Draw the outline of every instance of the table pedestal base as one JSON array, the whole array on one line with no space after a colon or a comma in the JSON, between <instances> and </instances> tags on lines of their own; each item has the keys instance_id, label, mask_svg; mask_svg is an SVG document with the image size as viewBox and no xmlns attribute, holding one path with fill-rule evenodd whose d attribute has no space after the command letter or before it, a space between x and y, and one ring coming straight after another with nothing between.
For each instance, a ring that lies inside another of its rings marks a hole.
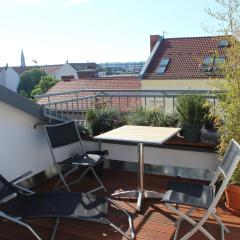
<instances>
[{"instance_id":1,"label":"table pedestal base","mask_svg":"<svg viewBox=\"0 0 240 240\"><path fill-rule=\"evenodd\" d=\"M129 191L125 191L114 193L111 196L113 197L126 198L130 199L133 198L137 199L137 211L141 211L141 209L142 203L144 198L152 198L161 199L163 197L163 193L161 193L154 191L145 190L142 192L138 190L131 190Z\"/></svg>"}]
</instances>

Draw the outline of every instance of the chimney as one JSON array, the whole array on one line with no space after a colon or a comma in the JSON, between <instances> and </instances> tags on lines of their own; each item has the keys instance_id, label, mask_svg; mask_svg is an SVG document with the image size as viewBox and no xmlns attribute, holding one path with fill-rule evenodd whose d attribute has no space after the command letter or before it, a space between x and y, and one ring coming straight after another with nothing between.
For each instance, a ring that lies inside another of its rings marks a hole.
<instances>
[{"instance_id":1,"label":"chimney","mask_svg":"<svg viewBox=\"0 0 240 240\"><path fill-rule=\"evenodd\" d=\"M150 52L151 54L152 50L154 47L157 41L159 40L160 36L161 35L150 35Z\"/></svg>"}]
</instances>

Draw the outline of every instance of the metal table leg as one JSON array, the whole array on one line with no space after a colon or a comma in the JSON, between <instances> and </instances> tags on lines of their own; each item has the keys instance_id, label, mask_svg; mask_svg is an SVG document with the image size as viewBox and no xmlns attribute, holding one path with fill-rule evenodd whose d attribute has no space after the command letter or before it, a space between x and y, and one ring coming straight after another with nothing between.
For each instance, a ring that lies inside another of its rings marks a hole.
<instances>
[{"instance_id":1,"label":"metal table leg","mask_svg":"<svg viewBox=\"0 0 240 240\"><path fill-rule=\"evenodd\" d=\"M163 194L158 192L152 191L144 190L144 154L143 143L138 143L138 164L139 162L138 171L138 190L123 191L121 192L115 193L110 196L114 197L133 198L137 198L137 205L136 209L137 211L141 211L142 203L144 198L160 198L160 200L163 196Z\"/></svg>"}]
</instances>

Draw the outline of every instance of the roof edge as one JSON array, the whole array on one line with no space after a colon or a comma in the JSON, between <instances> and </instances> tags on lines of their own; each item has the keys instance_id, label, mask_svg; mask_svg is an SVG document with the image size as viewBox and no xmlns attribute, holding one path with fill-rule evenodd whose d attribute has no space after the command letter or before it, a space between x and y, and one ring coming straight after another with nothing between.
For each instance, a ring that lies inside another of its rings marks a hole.
<instances>
[{"instance_id":1,"label":"roof edge","mask_svg":"<svg viewBox=\"0 0 240 240\"><path fill-rule=\"evenodd\" d=\"M33 116L41 120L46 120L46 119L43 115L42 108L43 107L36 103L35 103L24 97L12 91L5 87L1 86L0 87L0 101L1 101L20 110Z\"/></svg>"},{"instance_id":2,"label":"roof edge","mask_svg":"<svg viewBox=\"0 0 240 240\"><path fill-rule=\"evenodd\" d=\"M139 74L139 78L142 79L144 78L144 75L152 60L155 55L155 54L158 50L163 40L163 38L164 37L160 36L153 49L150 55L142 68Z\"/></svg>"}]
</instances>

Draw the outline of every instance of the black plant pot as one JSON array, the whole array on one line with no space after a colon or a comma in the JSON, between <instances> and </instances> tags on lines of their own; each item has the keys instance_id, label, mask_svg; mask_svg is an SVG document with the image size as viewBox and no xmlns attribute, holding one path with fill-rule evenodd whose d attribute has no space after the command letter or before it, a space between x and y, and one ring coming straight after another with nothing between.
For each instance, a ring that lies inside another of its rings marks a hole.
<instances>
[{"instance_id":1,"label":"black plant pot","mask_svg":"<svg viewBox=\"0 0 240 240\"><path fill-rule=\"evenodd\" d=\"M192 124L188 125L183 125L182 128L182 132L185 139L189 141L200 141L201 131L202 125L196 124Z\"/></svg>"}]
</instances>

